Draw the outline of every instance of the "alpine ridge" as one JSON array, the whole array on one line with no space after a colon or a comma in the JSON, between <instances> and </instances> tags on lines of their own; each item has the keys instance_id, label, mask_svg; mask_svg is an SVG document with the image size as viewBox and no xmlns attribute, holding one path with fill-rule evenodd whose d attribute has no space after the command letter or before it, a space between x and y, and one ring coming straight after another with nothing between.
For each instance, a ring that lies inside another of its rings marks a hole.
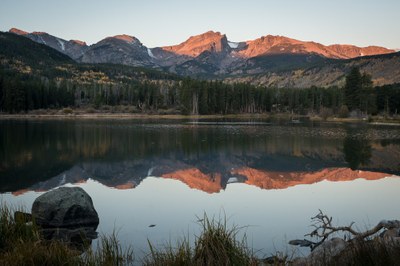
<instances>
[{"instance_id":1,"label":"alpine ridge","mask_svg":"<svg viewBox=\"0 0 400 266\"><path fill-rule=\"evenodd\" d=\"M218 53L225 52L229 52L230 49L226 35L223 35L219 32L208 31L208 32L198 35L192 36L186 41L178 45L171 46L161 47L162 50L176 54L181 55L185 55L193 57L197 57L202 53L206 51Z\"/></svg>"},{"instance_id":2,"label":"alpine ridge","mask_svg":"<svg viewBox=\"0 0 400 266\"><path fill-rule=\"evenodd\" d=\"M117 35L112 37L108 37L89 47L78 60L79 61L85 63L104 63L121 64L135 66L143 66L150 67L154 66L154 65L148 53L148 49L136 38L132 36L126 35Z\"/></svg>"},{"instance_id":3,"label":"alpine ridge","mask_svg":"<svg viewBox=\"0 0 400 266\"><path fill-rule=\"evenodd\" d=\"M38 43L44 44L58 51L67 55L73 59L76 60L79 58L87 51L88 47L86 43L82 41L76 40L71 40L67 41L63 39L56 37L44 32L35 32L29 33L19 29L13 28L8 31L15 34L24 36Z\"/></svg>"},{"instance_id":4,"label":"alpine ridge","mask_svg":"<svg viewBox=\"0 0 400 266\"><path fill-rule=\"evenodd\" d=\"M176 45L152 48L161 51L179 56L186 56L194 58L199 56L206 51L217 53L225 52L227 53L231 52L244 58L248 58L271 54L286 54L290 53L299 54L305 54L314 53L328 58L341 59L348 59L357 57L391 53L396 52L395 50L377 46L359 47L352 45L347 45L335 44L327 46L311 41L302 41L281 36L266 35L254 40L250 40L236 43L228 41L226 35L219 32L209 31L198 35L192 36L180 44ZM13 28L9 32L28 37L37 42L46 44L62 52L66 52L65 48L61 43L70 43L79 45L83 47L87 47L86 42L77 41L73 40L67 41L44 32L35 32L29 33L19 29ZM146 48L137 38L125 34L106 38L91 46L92 49L97 49L100 43L104 43L105 41L114 39L131 43L135 43ZM54 40L58 41L59 45L54 45Z\"/></svg>"},{"instance_id":5,"label":"alpine ridge","mask_svg":"<svg viewBox=\"0 0 400 266\"><path fill-rule=\"evenodd\" d=\"M388 66L392 69L398 69L398 54L395 50L376 46L360 47L352 45L345 45L335 44L327 46L313 41L302 41L282 36L266 35L254 40L231 42L226 35L219 32L210 31L190 37L180 44L161 47L149 48L142 44L138 38L124 34L105 38L96 43L89 46L83 41L71 40L67 41L44 32L34 32L30 33L13 27L9 32L24 36L34 41L48 46L69 56L77 62L84 63L108 63L150 68L166 71L179 75L210 79L223 79L233 82L248 82L259 85L283 87L288 86L298 87L342 85L344 73L351 67L356 65L367 70L371 74L376 85L382 85L400 81L399 73L389 73L381 68ZM393 54L393 56L383 57L387 54ZM382 60L376 57L383 56Z\"/></svg>"}]
</instances>

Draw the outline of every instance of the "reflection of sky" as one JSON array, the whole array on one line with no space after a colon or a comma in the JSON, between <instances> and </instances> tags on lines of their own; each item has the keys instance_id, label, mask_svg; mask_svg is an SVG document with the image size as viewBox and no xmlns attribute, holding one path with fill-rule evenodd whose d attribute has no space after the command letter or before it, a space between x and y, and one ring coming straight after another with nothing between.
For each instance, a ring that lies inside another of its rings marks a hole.
<instances>
[{"instance_id":1,"label":"reflection of sky","mask_svg":"<svg viewBox=\"0 0 400 266\"><path fill-rule=\"evenodd\" d=\"M400 201L400 194L397 189L400 185L400 179L394 176L375 181L367 181L362 179L346 182L333 182L325 181L310 185L300 185L282 190L263 190L256 187L243 184L228 184L229 188L216 194L210 194L197 190L191 189L181 182L174 180L151 177L144 180L138 188L126 190L119 190L104 186L92 180L80 185L84 189L90 194L100 217L99 231L107 234L116 229L122 244L131 243L136 251L147 250L147 238L158 246L170 242L175 243L178 238L188 237L192 242L199 229L196 216L201 217L205 211L209 217L224 217L225 212L229 225L248 226L245 230L250 245L257 250L261 250L260 255L269 254L277 250L284 250L286 241L302 237L310 231L310 217L314 216L320 209L329 215L334 217L334 224L341 225L347 225L354 220L360 230L376 225L381 219L400 219L396 203ZM15 197L8 193L2 195L3 201L9 204L31 206L33 200L41 193L29 192L20 196ZM151 224L156 224L153 228L147 227Z\"/></svg>"}]
</instances>

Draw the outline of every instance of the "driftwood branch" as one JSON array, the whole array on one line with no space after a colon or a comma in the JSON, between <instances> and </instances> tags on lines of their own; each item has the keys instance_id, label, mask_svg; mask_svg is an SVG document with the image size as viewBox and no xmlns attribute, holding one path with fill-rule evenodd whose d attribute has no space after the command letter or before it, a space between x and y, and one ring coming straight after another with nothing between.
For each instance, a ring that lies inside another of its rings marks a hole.
<instances>
[{"instance_id":1,"label":"driftwood branch","mask_svg":"<svg viewBox=\"0 0 400 266\"><path fill-rule=\"evenodd\" d=\"M396 220L387 221L383 220L371 229L364 232L355 231L352 227L354 223L353 221L349 226L342 226L336 227L332 225L332 217L327 216L319 209L319 213L315 216L311 218L312 223L312 227L314 227L314 230L304 236L315 237L320 241L314 242L306 239L302 240L293 240L289 241L289 244L294 245L305 247L310 247L311 251L320 245L326 240L333 234L337 232L346 232L351 234L349 241L363 240L364 239L379 232L382 229L387 229L400 228L400 221Z\"/></svg>"}]
</instances>

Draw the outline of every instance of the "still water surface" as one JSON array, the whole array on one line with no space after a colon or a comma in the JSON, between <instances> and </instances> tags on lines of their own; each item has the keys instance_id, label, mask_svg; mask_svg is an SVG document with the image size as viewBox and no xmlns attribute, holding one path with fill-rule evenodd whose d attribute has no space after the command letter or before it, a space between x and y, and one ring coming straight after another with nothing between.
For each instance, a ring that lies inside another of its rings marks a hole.
<instances>
[{"instance_id":1,"label":"still water surface","mask_svg":"<svg viewBox=\"0 0 400 266\"><path fill-rule=\"evenodd\" d=\"M200 228L197 221L205 212L210 217L226 219L230 225L245 226L248 242L262 256L281 250L286 250L288 240L299 238L310 231L310 218L320 209L334 217L335 224L346 225L353 221L362 230L377 223L382 219L400 219L397 204L400 200L400 127L362 124L290 123L283 121L247 120L206 120L194 121L186 120L162 121L148 120L70 120L66 121L20 120L0 120L0 191L3 202L24 207L29 210L34 199L45 191L61 186L80 186L89 193L100 216L99 232L108 234L117 229L119 238L124 245L131 244L139 258L148 251L147 239L157 246L186 237L193 241Z\"/></svg>"}]
</instances>

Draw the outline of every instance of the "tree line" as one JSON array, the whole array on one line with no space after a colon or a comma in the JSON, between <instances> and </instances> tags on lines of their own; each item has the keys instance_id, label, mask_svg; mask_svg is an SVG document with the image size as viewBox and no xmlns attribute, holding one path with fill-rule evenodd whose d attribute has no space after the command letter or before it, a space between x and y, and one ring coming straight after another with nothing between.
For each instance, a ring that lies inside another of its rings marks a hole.
<instances>
[{"instance_id":1,"label":"tree line","mask_svg":"<svg viewBox=\"0 0 400 266\"><path fill-rule=\"evenodd\" d=\"M328 111L333 114L337 114L345 116L351 111L356 111L366 114L375 114L383 112L387 114L397 114L400 103L400 84L387 85L373 88L371 78L368 74L362 74L358 68L353 68L346 77L346 83L344 87L314 87L300 89L296 88L281 88L259 87L242 83L228 84L221 81L206 81L187 78L183 79L158 79L130 80L123 82L107 82L103 83L93 82L85 84L78 83L70 79L55 78L51 79L41 77L18 74L7 75L0 71L0 112L17 113L37 109L92 106L98 108L105 105L110 106L121 105L132 106L139 112L171 110L184 114L225 114L248 113L263 113L270 112L274 113L289 112L298 114L319 113Z\"/></svg>"}]
</instances>

